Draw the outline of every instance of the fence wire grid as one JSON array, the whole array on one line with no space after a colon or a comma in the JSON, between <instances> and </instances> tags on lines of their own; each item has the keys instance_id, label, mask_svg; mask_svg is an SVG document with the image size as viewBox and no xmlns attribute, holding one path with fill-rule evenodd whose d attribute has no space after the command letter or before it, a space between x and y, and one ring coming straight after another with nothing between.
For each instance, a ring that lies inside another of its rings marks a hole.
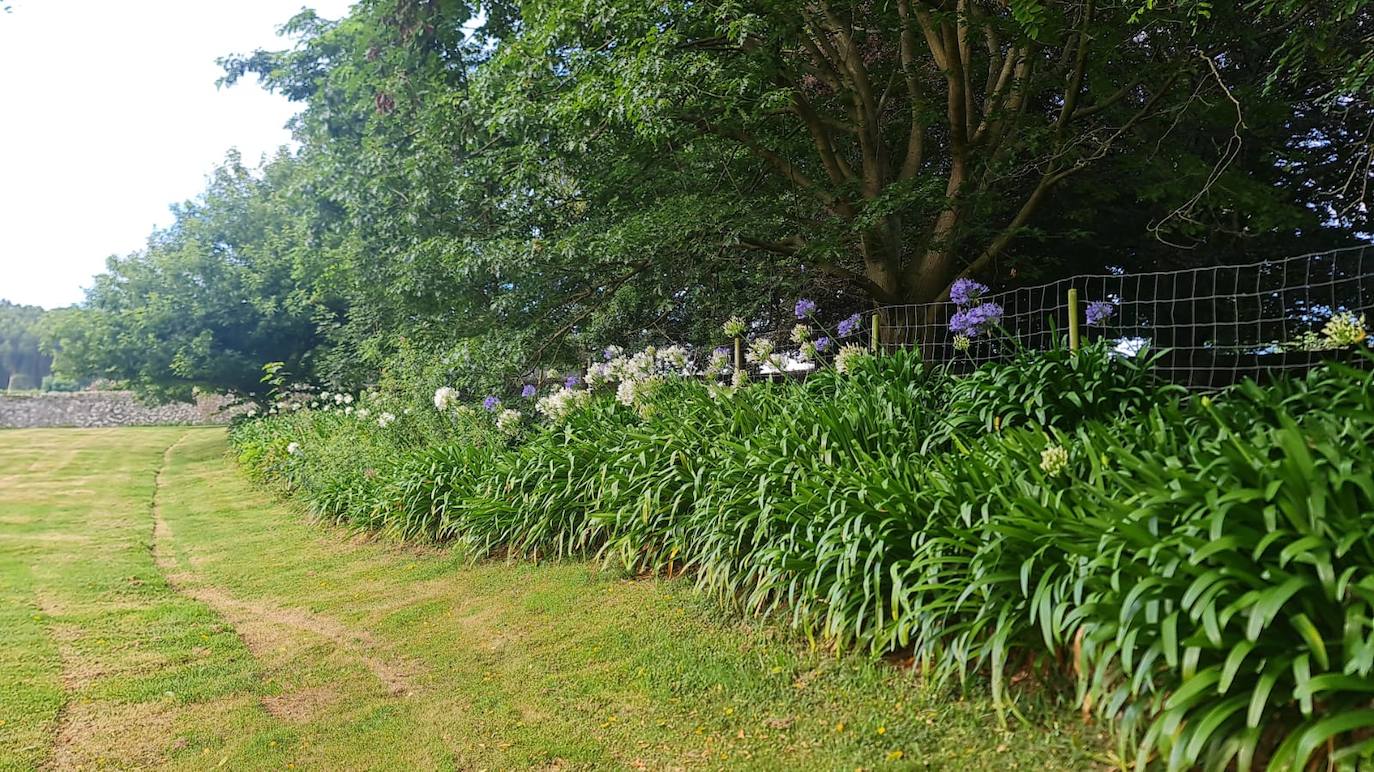
<instances>
[{"instance_id":1,"label":"fence wire grid","mask_svg":"<svg viewBox=\"0 0 1374 772\"><path fill-rule=\"evenodd\" d=\"M1278 372L1307 369L1331 354L1311 347L1312 336L1320 336L1326 322L1338 314L1367 315L1374 306L1374 246L1364 245L1253 263L1131 274L1080 275L1041 285L985 295L977 301L1001 306L1001 334L985 332L971 338L967 351L956 350L950 319L960 308L951 302L880 307L865 314L864 341L872 346L873 315L878 315L878 349L889 350L919 346L926 362L946 364L956 370L970 370L983 363L1008 359L1018 347L1045 350L1068 334L1068 290L1077 288L1080 331L1082 343L1105 338L1121 353L1130 354L1146 348L1164 353L1156 369L1166 379L1191 387L1213 388ZM1093 302L1111 303L1111 317L1088 326L1084 311Z\"/></svg>"},{"instance_id":2,"label":"fence wire grid","mask_svg":"<svg viewBox=\"0 0 1374 772\"><path fill-rule=\"evenodd\" d=\"M1338 353L1312 346L1334 315L1371 316L1374 309L1374 245L1362 245L1246 264L1210 266L1185 270L1074 276L1049 283L983 295L976 303L994 303L1002 309L999 328L970 337L968 349L959 350L949 321L961 308L952 302L884 306L865 312L853 333L842 339L824 325L814 334L832 336L822 367L843 343L887 351L919 348L924 360L963 374L991 361L1006 361L1019 349L1044 350L1064 344L1069 328L1068 290L1077 289L1081 345L1105 338L1116 351L1128 355L1147 350L1161 354L1155 370L1165 379L1191 388L1219 388L1250 377L1259 381L1277 373L1305 370ZM750 333L750 340L765 337L777 342L788 375L802 377L812 368L789 341L789 330ZM1089 326L1086 308L1094 302L1111 304L1110 317ZM771 378L783 374L752 362L746 369ZM878 318L876 347L873 336L875 314Z\"/></svg>"}]
</instances>

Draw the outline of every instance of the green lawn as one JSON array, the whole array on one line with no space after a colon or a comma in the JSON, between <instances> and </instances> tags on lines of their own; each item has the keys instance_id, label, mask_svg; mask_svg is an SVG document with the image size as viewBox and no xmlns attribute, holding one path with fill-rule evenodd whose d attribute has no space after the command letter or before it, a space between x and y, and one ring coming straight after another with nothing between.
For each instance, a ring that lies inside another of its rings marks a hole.
<instances>
[{"instance_id":1,"label":"green lawn","mask_svg":"<svg viewBox=\"0 0 1374 772\"><path fill-rule=\"evenodd\" d=\"M248 485L225 458L223 432L214 428L0 431L0 769L109 767L358 769L791 768L1081 769L1102 765L1103 737L1068 713L1041 714L1040 724L1002 729L987 699L927 687L909 670L811 649L776 626L736 621L676 580L627 580L582 564L469 564L453 552L366 541L312 523Z\"/></svg>"}]
</instances>

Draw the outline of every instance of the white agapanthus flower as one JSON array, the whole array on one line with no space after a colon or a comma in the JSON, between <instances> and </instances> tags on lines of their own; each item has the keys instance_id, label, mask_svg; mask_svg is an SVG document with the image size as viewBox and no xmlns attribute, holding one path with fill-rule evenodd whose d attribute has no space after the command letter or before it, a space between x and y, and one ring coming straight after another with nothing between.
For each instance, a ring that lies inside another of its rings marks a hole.
<instances>
[{"instance_id":1,"label":"white agapanthus flower","mask_svg":"<svg viewBox=\"0 0 1374 772\"><path fill-rule=\"evenodd\" d=\"M1363 342L1367 337L1365 316L1362 314L1357 317L1354 313L1346 311L1332 316L1324 326L1322 333L1331 348L1341 348Z\"/></svg>"},{"instance_id":2,"label":"white agapanthus flower","mask_svg":"<svg viewBox=\"0 0 1374 772\"><path fill-rule=\"evenodd\" d=\"M726 336L733 338L742 337L747 326L742 318L738 316L733 316L722 325L722 330Z\"/></svg>"},{"instance_id":3,"label":"white agapanthus flower","mask_svg":"<svg viewBox=\"0 0 1374 772\"><path fill-rule=\"evenodd\" d=\"M739 369L734 372L731 379L731 384L733 388L739 388L747 384L748 380L748 375L746 371L742 369Z\"/></svg>"},{"instance_id":4,"label":"white agapanthus flower","mask_svg":"<svg viewBox=\"0 0 1374 772\"><path fill-rule=\"evenodd\" d=\"M511 435L518 433L523 415L519 411L512 409L504 409L498 415L495 421L497 429L506 434Z\"/></svg>"},{"instance_id":5,"label":"white agapanthus flower","mask_svg":"<svg viewBox=\"0 0 1374 772\"><path fill-rule=\"evenodd\" d=\"M675 373L686 373L690 362L690 355L685 347L678 345L673 345L656 352L656 361L664 368Z\"/></svg>"},{"instance_id":6,"label":"white agapanthus flower","mask_svg":"<svg viewBox=\"0 0 1374 772\"><path fill-rule=\"evenodd\" d=\"M730 359L728 351L722 347L714 350L707 363L706 372L707 376L716 376L723 375L729 371L730 365Z\"/></svg>"},{"instance_id":7,"label":"white agapanthus flower","mask_svg":"<svg viewBox=\"0 0 1374 772\"><path fill-rule=\"evenodd\" d=\"M380 428L386 428L388 425L396 420L396 416L389 412L382 412L377 419L377 423Z\"/></svg>"},{"instance_id":8,"label":"white agapanthus flower","mask_svg":"<svg viewBox=\"0 0 1374 772\"><path fill-rule=\"evenodd\" d=\"M1052 477L1060 475L1069 467L1069 455L1067 449L1057 445L1048 447L1042 452L1040 467L1047 475Z\"/></svg>"},{"instance_id":9,"label":"white agapanthus flower","mask_svg":"<svg viewBox=\"0 0 1374 772\"><path fill-rule=\"evenodd\" d=\"M661 377L655 376L638 380L622 382L617 390L617 400L622 404L642 409L645 405L647 400L665 383Z\"/></svg>"},{"instance_id":10,"label":"white agapanthus flower","mask_svg":"<svg viewBox=\"0 0 1374 772\"><path fill-rule=\"evenodd\" d=\"M773 342L767 338L758 338L751 342L746 352L746 361L755 364L763 364L770 360L775 354L775 347Z\"/></svg>"},{"instance_id":11,"label":"white agapanthus flower","mask_svg":"<svg viewBox=\"0 0 1374 772\"><path fill-rule=\"evenodd\" d=\"M444 386L437 389L434 394L433 401L436 409L442 412L446 412L458 403L459 396L457 390L451 387Z\"/></svg>"},{"instance_id":12,"label":"white agapanthus flower","mask_svg":"<svg viewBox=\"0 0 1374 772\"><path fill-rule=\"evenodd\" d=\"M616 396L617 401L628 406L633 406L635 399L637 381L629 380L624 380L618 385Z\"/></svg>"},{"instance_id":13,"label":"white agapanthus flower","mask_svg":"<svg viewBox=\"0 0 1374 772\"><path fill-rule=\"evenodd\" d=\"M803 344L810 340L811 331L808 325L801 323L797 323L793 328L791 332L791 339L794 343Z\"/></svg>"},{"instance_id":14,"label":"white agapanthus flower","mask_svg":"<svg viewBox=\"0 0 1374 772\"><path fill-rule=\"evenodd\" d=\"M555 391L539 399L536 404L536 410L554 423L560 423L575 411L589 402L592 394L587 390L560 388ZM498 428L500 420L498 416Z\"/></svg>"},{"instance_id":15,"label":"white agapanthus flower","mask_svg":"<svg viewBox=\"0 0 1374 772\"><path fill-rule=\"evenodd\" d=\"M287 453L291 455L299 455L302 453L302 449L299 443L293 441L288 444L286 448Z\"/></svg>"},{"instance_id":16,"label":"white agapanthus flower","mask_svg":"<svg viewBox=\"0 0 1374 772\"><path fill-rule=\"evenodd\" d=\"M366 419L369 417L370 413L369 409L365 407L359 407L355 412L355 416L360 419Z\"/></svg>"},{"instance_id":17,"label":"white agapanthus flower","mask_svg":"<svg viewBox=\"0 0 1374 772\"><path fill-rule=\"evenodd\" d=\"M861 346L851 344L841 347L835 356L834 363L835 369L841 373L845 373L849 372L857 361L862 358L869 355Z\"/></svg>"},{"instance_id":18,"label":"white agapanthus flower","mask_svg":"<svg viewBox=\"0 0 1374 772\"><path fill-rule=\"evenodd\" d=\"M354 409L351 405L343 407L343 412L347 415L352 414Z\"/></svg>"},{"instance_id":19,"label":"white agapanthus flower","mask_svg":"<svg viewBox=\"0 0 1374 772\"><path fill-rule=\"evenodd\" d=\"M607 362L605 363L595 363L590 366L586 372L584 377L584 381L589 388L596 388L607 384L612 381L611 364Z\"/></svg>"},{"instance_id":20,"label":"white agapanthus flower","mask_svg":"<svg viewBox=\"0 0 1374 772\"><path fill-rule=\"evenodd\" d=\"M785 358L779 355L772 340L765 338L759 338L751 343L746 353L746 361L758 365L761 372L782 372L785 366Z\"/></svg>"}]
</instances>

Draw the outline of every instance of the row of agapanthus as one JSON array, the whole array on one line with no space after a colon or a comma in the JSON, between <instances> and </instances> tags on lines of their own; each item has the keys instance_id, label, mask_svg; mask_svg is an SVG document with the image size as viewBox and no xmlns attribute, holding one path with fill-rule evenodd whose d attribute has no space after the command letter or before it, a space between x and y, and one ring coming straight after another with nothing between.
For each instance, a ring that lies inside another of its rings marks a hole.
<instances>
[{"instance_id":1,"label":"row of agapanthus","mask_svg":"<svg viewBox=\"0 0 1374 772\"><path fill-rule=\"evenodd\" d=\"M362 420L375 420L379 428L385 428L398 419L395 413L370 406L379 404L382 398L375 390L364 391L356 397L351 393L323 391L314 394L312 387L303 385L295 387L272 402L265 412L269 415L292 413L304 410L333 411ZM259 409L254 404L244 412L248 418L259 416Z\"/></svg>"},{"instance_id":2,"label":"row of agapanthus","mask_svg":"<svg viewBox=\"0 0 1374 772\"><path fill-rule=\"evenodd\" d=\"M842 372L853 357L867 352L858 342L836 345L836 340L856 340L863 320L857 313L839 321L832 333L817 320L817 303L804 298L797 301L793 310L798 321L787 336L794 347L785 350L772 337L761 335L753 338L736 356L729 347L716 347L702 357L686 345L650 346L631 354L615 344L602 349L601 361L592 363L583 371L569 375L547 392L532 384L523 384L517 397L487 394L476 404L465 403L459 391L450 385L437 388L432 398L439 413L472 415L484 411L493 415L497 427L511 436L518 435L530 417L529 411L548 423L557 424L590 399L594 391L613 388L617 401L642 413L650 409L652 395L668 380L678 378L704 378L713 397L726 398L748 381L751 367L764 376L810 371L828 362ZM752 327L737 315L722 324L722 332L730 339L742 341Z\"/></svg>"}]
</instances>

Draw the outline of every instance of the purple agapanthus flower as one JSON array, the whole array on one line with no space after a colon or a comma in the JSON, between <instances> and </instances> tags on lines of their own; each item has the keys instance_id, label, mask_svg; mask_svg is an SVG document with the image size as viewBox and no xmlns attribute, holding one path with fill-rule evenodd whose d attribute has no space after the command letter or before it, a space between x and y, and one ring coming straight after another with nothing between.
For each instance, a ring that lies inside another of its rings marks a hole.
<instances>
[{"instance_id":1,"label":"purple agapanthus flower","mask_svg":"<svg viewBox=\"0 0 1374 772\"><path fill-rule=\"evenodd\" d=\"M972 304L989 291L989 287L976 281L966 278L962 278L955 281L950 289L950 300L958 306L966 306Z\"/></svg>"},{"instance_id":2,"label":"purple agapanthus flower","mask_svg":"<svg viewBox=\"0 0 1374 772\"><path fill-rule=\"evenodd\" d=\"M488 395L483 401L483 406L486 410L494 412L500 407L501 403L500 399L494 395Z\"/></svg>"},{"instance_id":3,"label":"purple agapanthus flower","mask_svg":"<svg viewBox=\"0 0 1374 772\"><path fill-rule=\"evenodd\" d=\"M1101 325L1116 314L1116 305L1109 301L1095 301L1088 304L1085 314L1087 325Z\"/></svg>"},{"instance_id":4,"label":"purple agapanthus flower","mask_svg":"<svg viewBox=\"0 0 1374 772\"><path fill-rule=\"evenodd\" d=\"M537 395L537 389L533 384L528 384L523 387L521 394L522 397L527 399L532 398Z\"/></svg>"},{"instance_id":5,"label":"purple agapanthus flower","mask_svg":"<svg viewBox=\"0 0 1374 772\"><path fill-rule=\"evenodd\" d=\"M837 329L839 337L847 337L853 334L859 327L861 320L861 316L858 312L839 322Z\"/></svg>"},{"instance_id":6,"label":"purple agapanthus flower","mask_svg":"<svg viewBox=\"0 0 1374 772\"><path fill-rule=\"evenodd\" d=\"M802 298L797 300L794 309L794 313L797 319L804 319L813 316L817 308L817 304L813 300Z\"/></svg>"},{"instance_id":7,"label":"purple agapanthus flower","mask_svg":"<svg viewBox=\"0 0 1374 772\"><path fill-rule=\"evenodd\" d=\"M832 342L830 338L825 336L822 336L815 339L814 346L817 352L826 352L830 347Z\"/></svg>"},{"instance_id":8,"label":"purple agapanthus flower","mask_svg":"<svg viewBox=\"0 0 1374 772\"><path fill-rule=\"evenodd\" d=\"M951 318L949 324L950 331L956 335L962 335L972 338L989 328L999 323L1004 312L1000 305L993 303L983 303L975 307L958 311Z\"/></svg>"},{"instance_id":9,"label":"purple agapanthus flower","mask_svg":"<svg viewBox=\"0 0 1374 772\"><path fill-rule=\"evenodd\" d=\"M565 379L564 386L568 389L575 389L581 382L581 377L575 373L570 375Z\"/></svg>"}]
</instances>

